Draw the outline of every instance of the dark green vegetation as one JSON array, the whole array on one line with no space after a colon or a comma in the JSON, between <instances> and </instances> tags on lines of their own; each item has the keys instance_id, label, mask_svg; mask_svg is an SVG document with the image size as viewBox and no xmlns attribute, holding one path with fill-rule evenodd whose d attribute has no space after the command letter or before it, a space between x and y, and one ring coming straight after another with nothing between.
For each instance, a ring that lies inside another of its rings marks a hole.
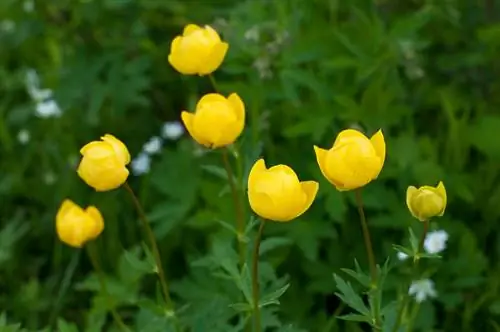
<instances>
[{"instance_id":1,"label":"dark green vegetation","mask_svg":"<svg viewBox=\"0 0 500 332\"><path fill-rule=\"evenodd\" d=\"M121 315L137 331L169 331L169 322L154 302L156 280L141 250L141 239L135 210L123 189L105 193L95 193L77 177L74 167L80 146L109 132L123 140L135 157L145 142L160 132L163 122L178 119L181 109L192 109L200 95L212 91L208 78L180 76L166 63L170 42L186 23L212 24L230 44L229 54L215 76L222 93L238 92L247 106L247 127L240 142L244 155L243 176L259 154L265 156L269 165L280 163L291 165L303 180L320 180L320 193L311 210L293 223L269 225L264 236L262 269L265 290L272 291L289 282L291 286L280 299L280 305L264 307L263 320L280 331L361 331L361 324L336 320L333 315L350 313L337 299L333 272L349 280L340 268L353 268L355 257L367 269L364 245L352 193L339 193L322 178L316 163L312 144L328 147L340 130L356 125L371 134L381 127L386 135L388 157L380 178L362 190L378 263L391 256L393 266L385 292L395 298L401 289L408 263L399 263L391 244L407 244L409 225L419 234L422 226L411 217L404 204L407 185L435 185L442 179L448 191L449 203L445 216L432 222L431 229L444 229L451 235L442 260L426 264L426 276L435 281L438 298L422 303L414 328L424 331L500 331L500 5L488 0L408 1L385 0L372 4L367 0L247 0L192 1L176 0L74 0L36 1L33 11L20 0L0 1L0 313L0 331L16 331L16 322L27 330L70 331L101 331L105 302L85 251L65 247L54 234L54 216L62 199L69 196L81 205L96 204L104 214L107 228L97 242L111 292ZM167 142L160 155L153 157L150 174L129 179L146 209L158 239L171 289L181 317L195 331L238 331L238 305L242 296L234 281L249 284L236 271L237 258L230 246L234 236L223 224L234 224L231 196L220 171L221 161L218 151L199 155L189 136ZM59 118L36 118L35 105L25 88L25 73L30 67L38 70L43 88L51 88L63 114ZM29 130L32 140L22 145L16 137L21 129Z\"/></svg>"}]
</instances>

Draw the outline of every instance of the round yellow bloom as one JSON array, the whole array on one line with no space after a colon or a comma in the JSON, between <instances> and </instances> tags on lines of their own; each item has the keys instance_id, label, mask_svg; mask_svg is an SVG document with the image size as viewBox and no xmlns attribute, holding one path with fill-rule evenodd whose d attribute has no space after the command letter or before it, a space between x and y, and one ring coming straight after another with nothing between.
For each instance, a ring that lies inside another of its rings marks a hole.
<instances>
[{"instance_id":1,"label":"round yellow bloom","mask_svg":"<svg viewBox=\"0 0 500 332\"><path fill-rule=\"evenodd\" d=\"M189 24L184 28L183 35L175 37L171 44L171 49L168 58L169 63L179 72L186 75L192 75L197 74L201 76L210 74L216 70L222 62L227 52L229 45L221 40L219 35L214 29L207 25L203 28L193 24Z\"/></svg>"},{"instance_id":2,"label":"round yellow bloom","mask_svg":"<svg viewBox=\"0 0 500 332\"><path fill-rule=\"evenodd\" d=\"M235 93L231 94L228 98L216 93L211 93L203 96L197 103L195 113L190 113L184 110L181 114L181 117L187 130L194 139L200 144L210 148L216 148L232 144L240 135L243 130L245 122L245 107L240 97Z\"/></svg>"},{"instance_id":3,"label":"round yellow bloom","mask_svg":"<svg viewBox=\"0 0 500 332\"><path fill-rule=\"evenodd\" d=\"M77 170L78 175L90 186L97 191L108 191L119 187L125 182L129 174L129 172L126 166L130 161L130 155L126 146L120 140L109 134L107 134L100 138L103 141L94 141L85 145L80 151L83 156Z\"/></svg>"},{"instance_id":4,"label":"round yellow bloom","mask_svg":"<svg viewBox=\"0 0 500 332\"><path fill-rule=\"evenodd\" d=\"M412 186L407 187L406 201L408 208L413 216L421 221L429 220L432 217L443 215L447 204L447 196L444 184L440 181L436 187L428 186L423 186L419 188Z\"/></svg>"},{"instance_id":5,"label":"round yellow bloom","mask_svg":"<svg viewBox=\"0 0 500 332\"><path fill-rule=\"evenodd\" d=\"M58 236L61 241L73 247L81 248L85 243L98 237L104 228L104 223L102 215L96 207L90 206L84 210L79 206L67 198L62 203L56 215L56 231Z\"/></svg>"},{"instance_id":6,"label":"round yellow bloom","mask_svg":"<svg viewBox=\"0 0 500 332\"><path fill-rule=\"evenodd\" d=\"M319 185L316 181L306 181L300 182L295 172L289 167L285 165L278 165L267 169L264 160L260 158L253 166L250 172L248 180L248 196L250 205L253 211L262 218L274 221L283 222L289 221L303 214L311 205L317 193Z\"/></svg>"},{"instance_id":7,"label":"round yellow bloom","mask_svg":"<svg viewBox=\"0 0 500 332\"><path fill-rule=\"evenodd\" d=\"M337 137L331 149L327 150L314 146L315 151L318 164L322 173L328 181L334 185L340 191L346 191L362 187L377 178L383 166L385 159L386 149L384 137L381 130L377 131L369 140L365 135L358 131L353 129L348 129L341 132Z\"/></svg>"}]
</instances>

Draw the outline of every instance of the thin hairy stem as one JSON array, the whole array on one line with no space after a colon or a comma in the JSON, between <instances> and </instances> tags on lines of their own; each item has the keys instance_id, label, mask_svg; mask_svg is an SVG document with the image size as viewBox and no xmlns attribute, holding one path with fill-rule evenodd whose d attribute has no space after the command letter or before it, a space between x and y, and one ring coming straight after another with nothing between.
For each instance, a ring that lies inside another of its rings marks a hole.
<instances>
[{"instance_id":1,"label":"thin hairy stem","mask_svg":"<svg viewBox=\"0 0 500 332\"><path fill-rule=\"evenodd\" d=\"M255 239L255 243L253 252L252 269L252 285L253 303L254 325L254 332L261 332L261 317L259 303L260 286L258 276L259 278L259 272L258 267L260 247L263 231L265 224L265 220L262 220L259 227L258 232Z\"/></svg>"}]
</instances>

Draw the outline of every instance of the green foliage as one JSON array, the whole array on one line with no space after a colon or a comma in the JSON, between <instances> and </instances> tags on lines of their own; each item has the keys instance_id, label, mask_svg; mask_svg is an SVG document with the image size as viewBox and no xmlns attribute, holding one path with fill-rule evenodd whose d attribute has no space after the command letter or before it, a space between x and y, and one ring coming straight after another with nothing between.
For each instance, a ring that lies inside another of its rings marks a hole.
<instances>
[{"instance_id":1,"label":"green foliage","mask_svg":"<svg viewBox=\"0 0 500 332\"><path fill-rule=\"evenodd\" d=\"M245 200L246 231L240 235L235 228L233 202L219 151L204 151L186 135L177 140L165 140L161 152L151 158L151 171L141 176L131 175L130 184L139 195L158 242L176 310L165 309L153 254L143 242L135 210L123 189L97 194L83 184L74 171L82 144L111 132L126 143L134 159L146 141L160 133L164 122L180 120L180 110L192 110L199 96L213 90L207 78L180 76L167 62L170 43L186 23L212 24L230 45L228 56L215 75L219 89L225 94L236 91L246 103L247 127L230 154L239 192L244 195L249 167L262 155L270 165L290 164L302 179L320 181L320 192L310 211L291 223L267 225L260 251L260 305L265 331L361 331L373 326L382 331L393 331L399 308L414 277L433 279L438 295L419 304L411 298L403 318L413 317L413 331L500 331L500 208L500 110L500 27L498 9L493 1L297 0L198 1L194 0L71 0L41 1L1 0L0 13L0 331L33 332L119 331L110 314L115 309L133 331L175 331L179 324L194 332L241 331L253 320L251 253L257 222ZM362 190L375 253L381 277L376 286L370 282L363 238L352 194L338 192L320 175L312 145L330 147L337 132L350 126L371 134L382 127L387 144L387 159L380 177ZM54 232L54 216L63 198L70 197L81 205L95 204L103 213L107 228L96 242L108 292L104 292L85 252L62 245ZM441 179L446 185L449 203L444 216L430 222L430 230L445 230L449 235L446 250L438 254L418 252L423 225L412 219L404 204L407 186L434 185ZM63 114L57 117L36 116L37 103L24 82L31 69L38 73L40 89L50 89ZM246 244L245 264L240 270L235 234ZM395 257L399 251L413 258L401 262Z\"/></svg>"}]
</instances>

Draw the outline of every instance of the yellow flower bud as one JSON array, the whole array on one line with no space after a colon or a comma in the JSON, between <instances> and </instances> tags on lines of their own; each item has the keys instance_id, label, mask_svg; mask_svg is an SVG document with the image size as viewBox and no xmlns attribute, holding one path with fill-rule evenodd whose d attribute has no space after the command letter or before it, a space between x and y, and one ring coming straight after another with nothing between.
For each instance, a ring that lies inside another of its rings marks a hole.
<instances>
[{"instance_id":1,"label":"yellow flower bud","mask_svg":"<svg viewBox=\"0 0 500 332\"><path fill-rule=\"evenodd\" d=\"M240 135L243 130L245 122L245 107L243 102L237 94L233 93L227 98L219 94L214 93L210 93L203 96L197 103L195 113L191 113L184 111L180 114L186 128L190 135L200 144L210 148L216 148L232 144Z\"/></svg>"},{"instance_id":2,"label":"yellow flower bud","mask_svg":"<svg viewBox=\"0 0 500 332\"><path fill-rule=\"evenodd\" d=\"M98 237L104 228L104 223L102 215L96 207L90 206L84 210L79 206L67 198L62 203L56 215L56 231L60 240L70 246L79 248L83 246L85 243Z\"/></svg>"},{"instance_id":3,"label":"yellow flower bud","mask_svg":"<svg viewBox=\"0 0 500 332\"><path fill-rule=\"evenodd\" d=\"M119 187L125 182L129 174L129 172L126 166L130 161L130 155L126 146L120 140L109 134L107 134L100 138L103 141L94 141L85 145L80 151L83 156L77 170L78 175L90 186L97 191L108 191Z\"/></svg>"},{"instance_id":4,"label":"yellow flower bud","mask_svg":"<svg viewBox=\"0 0 500 332\"><path fill-rule=\"evenodd\" d=\"M358 131L353 129L348 129L341 132L337 137L331 149L327 150L314 146L315 151L318 164L323 175L331 183L340 191L344 191L351 190L362 187L377 178L383 166L385 159L386 149L384 137L381 130L377 131L369 140L365 135Z\"/></svg>"},{"instance_id":5,"label":"yellow flower bud","mask_svg":"<svg viewBox=\"0 0 500 332\"><path fill-rule=\"evenodd\" d=\"M262 218L274 221L285 222L289 221L303 214L311 205L317 193L319 185L316 181L308 181L300 182L295 172L289 167L285 165L278 165L267 169L264 160L260 158L253 166L250 172L248 180L248 196L250 205L253 211Z\"/></svg>"},{"instance_id":6,"label":"yellow flower bud","mask_svg":"<svg viewBox=\"0 0 500 332\"><path fill-rule=\"evenodd\" d=\"M197 74L201 76L210 74L216 70L222 62L227 52L229 45L221 40L219 35L214 29L207 25L203 28L193 24L189 24L184 28L183 35L175 37L171 44L170 53L168 57L168 61L176 70L182 74L189 75Z\"/></svg>"},{"instance_id":7,"label":"yellow flower bud","mask_svg":"<svg viewBox=\"0 0 500 332\"><path fill-rule=\"evenodd\" d=\"M447 197L445 187L441 181L436 187L428 186L423 186L419 188L412 186L408 187L406 195L406 202L409 210L413 216L421 221L426 221L433 217L443 215L447 204Z\"/></svg>"}]
</instances>

